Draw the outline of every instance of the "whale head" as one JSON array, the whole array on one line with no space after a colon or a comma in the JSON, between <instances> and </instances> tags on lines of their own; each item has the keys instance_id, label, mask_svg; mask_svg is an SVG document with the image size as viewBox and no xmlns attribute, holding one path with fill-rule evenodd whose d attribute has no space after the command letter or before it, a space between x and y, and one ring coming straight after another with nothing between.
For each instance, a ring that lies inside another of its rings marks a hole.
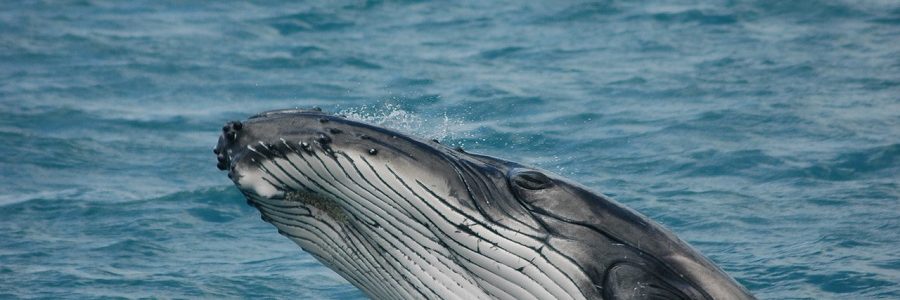
<instances>
[{"instance_id":1,"label":"whale head","mask_svg":"<svg viewBox=\"0 0 900 300\"><path fill-rule=\"evenodd\" d=\"M713 263L659 224L603 195L547 171L488 156L474 154L384 128L312 110L293 109L264 112L245 121L227 123L215 149L219 168L224 170L252 205L259 209L262 219L274 225L280 232L373 298L384 299L436 298L489 299L754 299L750 293Z\"/></svg>"}]
</instances>

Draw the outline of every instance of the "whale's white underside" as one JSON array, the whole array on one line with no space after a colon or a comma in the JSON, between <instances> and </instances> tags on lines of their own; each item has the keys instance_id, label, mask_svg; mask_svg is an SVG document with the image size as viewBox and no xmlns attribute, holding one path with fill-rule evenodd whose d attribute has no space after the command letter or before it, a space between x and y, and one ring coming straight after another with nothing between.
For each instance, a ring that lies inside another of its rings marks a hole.
<instances>
[{"instance_id":1,"label":"whale's white underside","mask_svg":"<svg viewBox=\"0 0 900 300\"><path fill-rule=\"evenodd\" d=\"M478 213L457 204L446 183L431 175L425 169L405 160L387 161L383 158L349 150L343 150L327 154L322 151L305 151L282 140L289 151L266 149L264 144L249 146L259 164L236 168L236 182L246 196L255 201L263 216L294 242L372 297L382 299L585 299L578 286L591 283L583 270L552 247L553 242L545 243L546 235L535 232L516 231L502 226L495 226ZM335 202L331 206L315 205L289 197L296 192L315 195Z\"/></svg>"}]
</instances>

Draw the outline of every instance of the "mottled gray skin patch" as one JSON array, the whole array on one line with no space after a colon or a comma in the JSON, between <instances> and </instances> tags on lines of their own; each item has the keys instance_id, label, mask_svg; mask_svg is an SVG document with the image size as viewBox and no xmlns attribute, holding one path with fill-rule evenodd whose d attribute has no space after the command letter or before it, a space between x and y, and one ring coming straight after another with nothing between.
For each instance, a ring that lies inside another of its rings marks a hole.
<instances>
[{"instance_id":1,"label":"mottled gray skin patch","mask_svg":"<svg viewBox=\"0 0 900 300\"><path fill-rule=\"evenodd\" d=\"M285 201L294 201L316 208L325 213L334 220L341 223L345 222L347 219L346 213L342 207L332 199L304 191L292 191L285 194Z\"/></svg>"}]
</instances>

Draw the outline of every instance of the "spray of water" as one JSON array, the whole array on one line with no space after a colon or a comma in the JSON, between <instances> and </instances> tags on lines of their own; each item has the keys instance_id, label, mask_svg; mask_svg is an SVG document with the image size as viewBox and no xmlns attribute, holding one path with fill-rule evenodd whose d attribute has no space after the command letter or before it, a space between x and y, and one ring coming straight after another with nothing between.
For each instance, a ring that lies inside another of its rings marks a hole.
<instances>
[{"instance_id":1,"label":"spray of water","mask_svg":"<svg viewBox=\"0 0 900 300\"><path fill-rule=\"evenodd\" d=\"M430 139L437 139L452 145L457 144L460 139L470 138L472 134L464 125L462 120L455 119L448 116L446 112L438 115L423 115L405 110L394 104L386 104L374 106L364 105L339 110L339 114L343 115L350 119L362 121L427 138Z\"/></svg>"},{"instance_id":2,"label":"spray of water","mask_svg":"<svg viewBox=\"0 0 900 300\"><path fill-rule=\"evenodd\" d=\"M365 122L431 139L438 139L444 144L454 147L458 146L477 150L482 148L482 144L490 143L487 137L479 135L476 130L480 124L468 122L450 117L446 112L437 114L426 115L409 111L395 104L385 103L387 104L356 106L337 110L339 114L351 119ZM513 157L506 157L499 153L488 151L482 154L493 154L503 158L523 161L555 172L564 175L574 175L575 170L567 168L565 162L573 160L573 156L561 157L557 155L538 157L523 156ZM514 147L505 142L500 148L507 148Z\"/></svg>"}]
</instances>

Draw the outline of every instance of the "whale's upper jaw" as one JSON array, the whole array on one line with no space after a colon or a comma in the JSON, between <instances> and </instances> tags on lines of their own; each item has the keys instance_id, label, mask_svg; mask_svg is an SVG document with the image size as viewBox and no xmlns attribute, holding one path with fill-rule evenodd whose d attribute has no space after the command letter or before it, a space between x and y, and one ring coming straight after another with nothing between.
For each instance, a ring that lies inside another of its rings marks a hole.
<instances>
[{"instance_id":1,"label":"whale's upper jaw","mask_svg":"<svg viewBox=\"0 0 900 300\"><path fill-rule=\"evenodd\" d=\"M277 201L289 200L293 191L303 194L310 191L277 186L276 182L262 182L259 170L275 166L278 159L311 157L311 165L302 169L312 172L315 166L357 163L384 167L380 175L397 177L396 185L384 187L375 193L391 194L389 189L432 188L435 196L480 220L483 227L514 228L524 235L514 239L533 239L537 244L529 250L538 253L551 248L572 256L583 273L574 275L578 291L586 297L632 298L650 294L689 299L753 299L750 294L699 254L666 230L645 217L579 185L545 172L500 159L462 152L431 141L422 140L368 124L352 121L315 110L290 109L260 113L243 122L233 121L225 125L215 150L219 169L228 170L229 176L248 198ZM364 217L351 214L318 214L331 218L325 222L334 222L334 216L345 216L352 221ZM466 222L452 225L459 229L455 232L474 233ZM324 174L319 179L339 181L340 174ZM611 250L597 248L598 241L602 244L620 244ZM434 231L430 238L440 239L443 233ZM367 184L359 176L353 184ZM422 230L427 232L437 230L433 225ZM323 205L319 210L327 210L336 206ZM325 199L316 203L334 204ZM265 221L268 215L260 208ZM293 172L288 169L274 172Z\"/></svg>"},{"instance_id":2,"label":"whale's upper jaw","mask_svg":"<svg viewBox=\"0 0 900 300\"><path fill-rule=\"evenodd\" d=\"M232 166L231 164L235 159L234 155L241 150L239 148L246 145L246 143L242 144L242 140L248 140L256 137L263 138L268 134L262 130L257 129L248 134L248 130L244 130L244 124L240 121L229 121L223 127L216 146L213 151L217 158L217 167L221 170L229 170ZM285 109L283 110L275 110L263 112L250 117L248 122L252 122L252 120L273 117L281 117L293 115L314 115L329 116L318 109Z\"/></svg>"}]
</instances>

